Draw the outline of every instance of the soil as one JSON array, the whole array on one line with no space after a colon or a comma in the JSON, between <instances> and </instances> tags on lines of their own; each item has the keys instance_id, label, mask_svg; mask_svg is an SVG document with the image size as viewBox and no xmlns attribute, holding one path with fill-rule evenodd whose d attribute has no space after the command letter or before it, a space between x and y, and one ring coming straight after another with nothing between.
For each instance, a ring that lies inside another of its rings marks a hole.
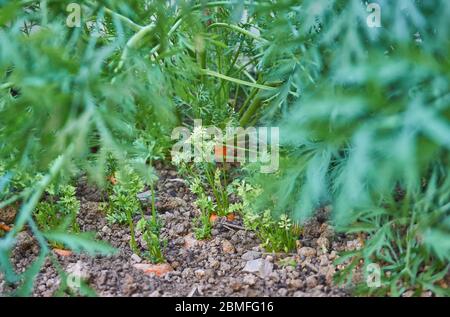
<instances>
[{"instance_id":1,"label":"soil","mask_svg":"<svg viewBox=\"0 0 450 317\"><path fill-rule=\"evenodd\" d=\"M322 211L306 225L297 252L290 254L270 254L261 249L260 243L254 233L246 230L242 226L242 221L237 217L231 222L225 219L220 219L215 223L211 240L197 241L193 236L193 219L199 211L193 206L194 197L175 171L160 166L159 173L157 209L163 222L162 237L168 242L164 252L170 271L160 276L143 271L142 267L147 268L149 263L132 252L129 246L130 232L128 226L112 225L106 221L104 212L100 208L105 196L103 192L85 184L78 187L81 206L78 221L81 231L97 232L97 238L108 242L119 250L116 255L110 257L98 256L94 257L74 254L63 256L55 254L62 267L69 272L77 265L81 276L100 296L263 296L349 296L349 290L334 285L332 279L335 268L332 263L339 252L351 248L357 247L358 240L343 236L335 235L326 222L326 210ZM40 251L38 245L28 232L24 231L19 234L17 245L12 255L12 261L18 272L23 272ZM48 260L39 273L34 284L33 296L52 296L60 283L60 279L55 269ZM11 290L0 276L0 296ZM259 271L252 272L252 265L259 265ZM144 243L138 234L138 243Z\"/></svg>"}]
</instances>

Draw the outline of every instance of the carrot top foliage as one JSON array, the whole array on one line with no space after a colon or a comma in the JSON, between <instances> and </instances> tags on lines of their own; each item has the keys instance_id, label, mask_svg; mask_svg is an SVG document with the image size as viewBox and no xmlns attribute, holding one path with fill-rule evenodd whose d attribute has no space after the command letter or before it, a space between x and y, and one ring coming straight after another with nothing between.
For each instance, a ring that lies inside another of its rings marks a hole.
<instances>
[{"instance_id":1,"label":"carrot top foliage","mask_svg":"<svg viewBox=\"0 0 450 317\"><path fill-rule=\"evenodd\" d=\"M350 279L354 268L363 260L364 266L375 263L381 267L382 287L360 290L367 294L397 296L411 288L418 294L428 289L438 295L449 295L447 288L438 283L448 274L450 255L450 93L449 89L450 63L450 5L447 0L425 1L406 0L391 2L380 0L382 27L372 28L367 25L367 2L358 0L206 1L84 1L79 3L80 26L67 24L75 11L67 10L72 1L0 1L0 209L19 202L20 208L13 229L0 239L0 268L8 282L18 284L17 295L30 295L34 278L47 257L53 260L48 243L62 243L76 251L111 254L111 248L83 234L46 230L36 224L35 211L51 186L65 186L84 173L100 186L116 170L131 168L141 176L143 184L153 184L155 175L152 164L156 160L170 160L171 130L180 125L192 126L195 118L224 129L228 125L253 126L280 126L280 169L275 174L258 174L249 165L243 176L264 192L253 203L253 209L262 213L270 210L277 223L286 216L299 223L311 217L317 208L330 204L332 211L330 222L345 233L367 233L365 248L340 257L350 265L337 277L342 283ZM38 258L22 275L14 271L10 259L16 236L27 225L41 246ZM111 171L111 160L117 166Z\"/></svg>"}]
</instances>

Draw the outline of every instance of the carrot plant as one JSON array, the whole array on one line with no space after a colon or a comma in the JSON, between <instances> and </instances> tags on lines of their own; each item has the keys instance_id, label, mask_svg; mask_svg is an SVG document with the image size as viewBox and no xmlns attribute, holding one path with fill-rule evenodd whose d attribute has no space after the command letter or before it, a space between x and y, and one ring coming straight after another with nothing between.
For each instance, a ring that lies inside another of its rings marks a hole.
<instances>
[{"instance_id":1,"label":"carrot plant","mask_svg":"<svg viewBox=\"0 0 450 317\"><path fill-rule=\"evenodd\" d=\"M264 194L262 188L258 186L256 187L245 181L235 180L233 185L235 185L237 197L241 200L232 205L232 209L241 214L246 228L255 232L261 242L261 246L269 252L291 252L295 250L301 233L301 228L287 213L276 214L270 209L261 210L257 203L258 198Z\"/></svg>"},{"instance_id":2,"label":"carrot plant","mask_svg":"<svg viewBox=\"0 0 450 317\"><path fill-rule=\"evenodd\" d=\"M62 231L67 230L77 232L80 230L76 221L76 218L80 208L80 203L75 195L75 187L68 185L51 192L51 196L45 201L40 202L36 207L35 216L36 222L42 231L49 231L53 229L57 229ZM52 201L56 198L56 201Z\"/></svg>"},{"instance_id":3,"label":"carrot plant","mask_svg":"<svg viewBox=\"0 0 450 317\"><path fill-rule=\"evenodd\" d=\"M198 197L195 203L200 210L200 214L195 220L195 237L200 240L210 238L211 234L212 225L211 220L212 211L214 210L214 206L210 196L205 195L203 192L200 192Z\"/></svg>"},{"instance_id":4,"label":"carrot plant","mask_svg":"<svg viewBox=\"0 0 450 317\"><path fill-rule=\"evenodd\" d=\"M154 263L161 263L165 261L163 251L168 241L163 241L160 234L162 224L158 215L155 202L156 200L156 194L153 182L150 184L151 192L151 200L150 202L151 216L148 220L145 216L143 212L141 212L141 218L136 225L136 229L142 233L143 239L145 241L147 250L144 255L151 261Z\"/></svg>"},{"instance_id":5,"label":"carrot plant","mask_svg":"<svg viewBox=\"0 0 450 317\"><path fill-rule=\"evenodd\" d=\"M124 224L128 223L129 224L133 217L137 215L141 212L141 205L137 195L144 190L145 185L140 176L130 167L128 166L118 171L114 174L115 184L112 188L111 194L109 198L109 204L106 217L109 222L114 223Z\"/></svg>"}]
</instances>

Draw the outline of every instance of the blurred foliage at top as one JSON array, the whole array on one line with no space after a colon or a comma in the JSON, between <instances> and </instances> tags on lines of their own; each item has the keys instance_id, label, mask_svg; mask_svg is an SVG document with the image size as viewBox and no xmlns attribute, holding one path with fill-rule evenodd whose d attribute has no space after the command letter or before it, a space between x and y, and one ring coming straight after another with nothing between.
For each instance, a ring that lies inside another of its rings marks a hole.
<instances>
[{"instance_id":1,"label":"blurred foliage at top","mask_svg":"<svg viewBox=\"0 0 450 317\"><path fill-rule=\"evenodd\" d=\"M170 146L169 136L172 127L182 124L190 125L197 118L222 127L228 124L281 126L281 171L272 175L254 175L268 194L258 204L271 206L275 213L290 213L294 219L305 220L321 205L332 204L334 224L350 232L366 232L379 238L361 256L366 260L374 255L393 267L399 268L399 254L407 254L401 265L402 278L414 279L425 265L433 265L433 272L447 272L450 252L450 183L449 179L450 121L449 61L450 4L447 0L425 1L377 1L381 9L381 28L367 26L368 2L355 0L251 1L82 1L81 27L70 28L66 25L68 1L0 1L0 160L6 173L0 182L0 193L10 177L18 173L46 173L50 163L62 155L64 162L51 177L68 176L81 169L101 183L108 156L112 154L120 163L130 163L147 178L151 172L150 159L165 157ZM423 279L430 289L439 276L431 273ZM394 283L391 294L401 293L402 287ZM397 234L409 237L407 241L395 238ZM31 191L23 195L24 202L31 197Z\"/></svg>"}]
</instances>

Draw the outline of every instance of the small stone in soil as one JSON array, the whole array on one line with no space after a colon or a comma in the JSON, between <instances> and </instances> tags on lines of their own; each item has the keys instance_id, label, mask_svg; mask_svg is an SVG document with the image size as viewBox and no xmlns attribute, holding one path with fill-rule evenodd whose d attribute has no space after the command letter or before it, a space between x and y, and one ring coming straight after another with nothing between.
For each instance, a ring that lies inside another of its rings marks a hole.
<instances>
[{"instance_id":1,"label":"small stone in soil","mask_svg":"<svg viewBox=\"0 0 450 317\"><path fill-rule=\"evenodd\" d=\"M144 271L144 273L149 274L154 274L159 277L163 276L169 272L173 271L173 269L170 265L166 263L158 264L151 264L140 263L136 264L133 265L136 269Z\"/></svg>"},{"instance_id":2,"label":"small stone in soil","mask_svg":"<svg viewBox=\"0 0 450 317\"><path fill-rule=\"evenodd\" d=\"M111 233L111 229L106 225L102 227L101 231L106 234L110 234Z\"/></svg>"},{"instance_id":3,"label":"small stone in soil","mask_svg":"<svg viewBox=\"0 0 450 317\"><path fill-rule=\"evenodd\" d=\"M201 269L197 269L195 272L195 276L199 279L202 279L205 275L205 271Z\"/></svg>"},{"instance_id":4,"label":"small stone in soil","mask_svg":"<svg viewBox=\"0 0 450 317\"><path fill-rule=\"evenodd\" d=\"M230 284L231 289L234 291L239 291L242 287L242 283L240 283L237 279L233 279Z\"/></svg>"},{"instance_id":5,"label":"small stone in soil","mask_svg":"<svg viewBox=\"0 0 450 317\"><path fill-rule=\"evenodd\" d=\"M261 256L261 252L255 251L247 251L242 255L242 259L248 261L260 258Z\"/></svg>"},{"instance_id":6,"label":"small stone in soil","mask_svg":"<svg viewBox=\"0 0 450 317\"><path fill-rule=\"evenodd\" d=\"M233 245L227 240L223 240L222 243L222 249L224 253L229 254L235 253L235 249Z\"/></svg>"},{"instance_id":7,"label":"small stone in soil","mask_svg":"<svg viewBox=\"0 0 450 317\"><path fill-rule=\"evenodd\" d=\"M278 290L278 294L283 297L287 295L288 292L287 289L283 288L281 288Z\"/></svg>"},{"instance_id":8,"label":"small stone in soil","mask_svg":"<svg viewBox=\"0 0 450 317\"><path fill-rule=\"evenodd\" d=\"M330 245L330 243L328 239L324 237L319 237L317 240L317 245L325 252L329 249Z\"/></svg>"},{"instance_id":9,"label":"small stone in soil","mask_svg":"<svg viewBox=\"0 0 450 317\"><path fill-rule=\"evenodd\" d=\"M251 286L255 284L256 282L256 277L254 275L250 274L246 274L243 279L243 282L246 284Z\"/></svg>"},{"instance_id":10,"label":"small stone in soil","mask_svg":"<svg viewBox=\"0 0 450 317\"><path fill-rule=\"evenodd\" d=\"M149 191L147 191L140 193L137 194L137 198L142 202L144 203L146 202L150 202L152 198L152 193L149 189Z\"/></svg>"},{"instance_id":11,"label":"small stone in soil","mask_svg":"<svg viewBox=\"0 0 450 317\"><path fill-rule=\"evenodd\" d=\"M290 280L288 284L291 287L295 289L301 289L303 287L303 283L302 281L298 279L293 279L295 280Z\"/></svg>"},{"instance_id":12,"label":"small stone in soil","mask_svg":"<svg viewBox=\"0 0 450 317\"><path fill-rule=\"evenodd\" d=\"M132 261L136 263L140 263L142 261L141 257L136 254L132 254L131 259Z\"/></svg>"},{"instance_id":13,"label":"small stone in soil","mask_svg":"<svg viewBox=\"0 0 450 317\"><path fill-rule=\"evenodd\" d=\"M269 276L272 273L273 269L273 264L266 260L261 259L257 259L255 260L247 261L247 262L243 270L245 272L254 273L258 272L260 276L260 277L264 278Z\"/></svg>"},{"instance_id":14,"label":"small stone in soil","mask_svg":"<svg viewBox=\"0 0 450 317\"><path fill-rule=\"evenodd\" d=\"M214 269L218 269L220 266L220 262L218 260L214 259L212 259L211 261L210 259L209 266L210 267Z\"/></svg>"},{"instance_id":15,"label":"small stone in soil","mask_svg":"<svg viewBox=\"0 0 450 317\"><path fill-rule=\"evenodd\" d=\"M328 256L326 255L322 255L320 258L320 266L327 266L329 263Z\"/></svg>"},{"instance_id":16,"label":"small stone in soil","mask_svg":"<svg viewBox=\"0 0 450 317\"><path fill-rule=\"evenodd\" d=\"M306 257L312 257L316 255L316 250L314 248L308 247L302 247L298 250L298 254L301 256Z\"/></svg>"},{"instance_id":17,"label":"small stone in soil","mask_svg":"<svg viewBox=\"0 0 450 317\"><path fill-rule=\"evenodd\" d=\"M336 250L335 252L334 250L330 252L329 257L330 260L334 260L335 259L337 255Z\"/></svg>"},{"instance_id":18,"label":"small stone in soil","mask_svg":"<svg viewBox=\"0 0 450 317\"><path fill-rule=\"evenodd\" d=\"M90 279L90 275L89 271L86 266L82 261L78 261L75 263L70 263L67 267L67 273L77 278L79 278L86 281Z\"/></svg>"},{"instance_id":19,"label":"small stone in soil","mask_svg":"<svg viewBox=\"0 0 450 317\"><path fill-rule=\"evenodd\" d=\"M313 276L308 276L306 279L306 284L308 288L313 288L317 286L317 279Z\"/></svg>"}]
</instances>

